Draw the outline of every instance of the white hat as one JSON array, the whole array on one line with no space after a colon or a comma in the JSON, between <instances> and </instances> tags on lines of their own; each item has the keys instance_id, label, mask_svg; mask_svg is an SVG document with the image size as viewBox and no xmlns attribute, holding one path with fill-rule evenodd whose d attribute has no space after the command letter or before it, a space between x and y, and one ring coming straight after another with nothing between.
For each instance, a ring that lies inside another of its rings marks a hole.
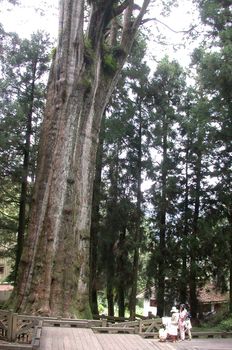
<instances>
[{"instance_id":1,"label":"white hat","mask_svg":"<svg viewBox=\"0 0 232 350\"><path fill-rule=\"evenodd\" d=\"M174 306L173 306L170 312L171 313L178 313L179 312L177 308Z\"/></svg>"}]
</instances>

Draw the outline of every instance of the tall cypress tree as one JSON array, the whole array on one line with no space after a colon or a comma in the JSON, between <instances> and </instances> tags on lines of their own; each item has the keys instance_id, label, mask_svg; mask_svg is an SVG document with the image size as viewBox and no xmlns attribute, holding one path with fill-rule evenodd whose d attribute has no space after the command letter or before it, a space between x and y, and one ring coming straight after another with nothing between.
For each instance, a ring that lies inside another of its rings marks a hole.
<instances>
[{"instance_id":1,"label":"tall cypress tree","mask_svg":"<svg viewBox=\"0 0 232 350\"><path fill-rule=\"evenodd\" d=\"M30 205L31 190L30 187L34 180L35 176L35 162L37 151L39 129L43 112L45 91L44 76L48 73L49 59L49 48L50 42L48 36L42 33L37 33L33 34L30 40L24 39L20 39L17 34L4 32L1 28L3 50L0 56L2 77L1 82L1 103L2 107L1 120L1 126L4 130L4 136L1 145L1 171L3 183L9 183L9 179L5 179L6 172L10 172L11 183L21 187L17 195L19 198L19 212L18 217L17 240L15 271L16 277L19 261L21 256L28 217L28 209ZM4 160L7 157L10 160L7 166Z\"/></svg>"}]
</instances>

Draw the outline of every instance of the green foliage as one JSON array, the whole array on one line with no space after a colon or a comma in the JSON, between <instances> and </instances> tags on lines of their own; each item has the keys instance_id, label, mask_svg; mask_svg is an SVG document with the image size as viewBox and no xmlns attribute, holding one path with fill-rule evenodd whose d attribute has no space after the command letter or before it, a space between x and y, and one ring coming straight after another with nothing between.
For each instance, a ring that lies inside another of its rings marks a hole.
<instances>
[{"instance_id":1,"label":"green foliage","mask_svg":"<svg viewBox=\"0 0 232 350\"><path fill-rule=\"evenodd\" d=\"M91 40L87 38L85 38L84 41L84 58L86 63L88 64L92 64L94 60L95 54L93 49L92 46Z\"/></svg>"},{"instance_id":2,"label":"green foliage","mask_svg":"<svg viewBox=\"0 0 232 350\"><path fill-rule=\"evenodd\" d=\"M117 61L113 55L114 54L108 53L106 53L103 57L103 67L105 72L110 75L115 73L115 72L117 69Z\"/></svg>"},{"instance_id":3,"label":"green foliage","mask_svg":"<svg viewBox=\"0 0 232 350\"><path fill-rule=\"evenodd\" d=\"M6 33L1 26L2 49L0 57L0 66L1 74L0 87L1 93L0 104L1 108L0 121L0 128L1 132L0 141L0 178L1 182L0 199L0 244L3 252L14 260L16 251L16 243L19 224L19 205L22 204L22 183L26 178L28 182L27 187L27 191L24 203L25 207L25 224L27 227L27 219L30 203L30 198L31 186L34 180L36 163L39 131L44 105L45 89L44 78L48 71L49 65L49 46L50 44L48 36L39 32L32 35L31 40L25 39L21 39L14 33ZM27 164L27 168L25 168L25 157L28 159Z\"/></svg>"},{"instance_id":4,"label":"green foliage","mask_svg":"<svg viewBox=\"0 0 232 350\"><path fill-rule=\"evenodd\" d=\"M92 83L90 78L87 76L86 75L82 81L83 87L85 90L85 94L88 94L91 90Z\"/></svg>"},{"instance_id":5,"label":"green foliage","mask_svg":"<svg viewBox=\"0 0 232 350\"><path fill-rule=\"evenodd\" d=\"M56 47L53 47L51 51L51 59L54 59L56 55L57 49Z\"/></svg>"},{"instance_id":6,"label":"green foliage","mask_svg":"<svg viewBox=\"0 0 232 350\"><path fill-rule=\"evenodd\" d=\"M231 332L232 330L232 314L228 319L221 321L219 325L220 329L224 330L225 331Z\"/></svg>"}]
</instances>

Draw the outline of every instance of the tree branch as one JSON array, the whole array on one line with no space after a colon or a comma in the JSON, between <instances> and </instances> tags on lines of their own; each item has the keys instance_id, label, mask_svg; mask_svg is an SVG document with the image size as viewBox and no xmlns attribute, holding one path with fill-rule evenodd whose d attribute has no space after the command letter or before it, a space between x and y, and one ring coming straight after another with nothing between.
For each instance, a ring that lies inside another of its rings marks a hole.
<instances>
[{"instance_id":1,"label":"tree branch","mask_svg":"<svg viewBox=\"0 0 232 350\"><path fill-rule=\"evenodd\" d=\"M177 31L173 29L163 22L159 20L156 18L148 18L143 20L142 19L141 24L142 24L146 23L150 21L154 21L158 22L167 28L171 31L177 34L180 33L186 33L191 32L195 27L196 29L196 25L192 26L190 29L186 30Z\"/></svg>"},{"instance_id":2,"label":"tree branch","mask_svg":"<svg viewBox=\"0 0 232 350\"><path fill-rule=\"evenodd\" d=\"M125 0L124 2L113 11L113 17L115 17L119 15L126 9L129 4L130 0Z\"/></svg>"},{"instance_id":3,"label":"tree branch","mask_svg":"<svg viewBox=\"0 0 232 350\"><path fill-rule=\"evenodd\" d=\"M150 2L150 0L144 0L142 6L138 15L135 21L134 20L133 28L134 30L138 30L137 29L140 25L141 23L142 25L142 19L145 14L147 9Z\"/></svg>"}]
</instances>

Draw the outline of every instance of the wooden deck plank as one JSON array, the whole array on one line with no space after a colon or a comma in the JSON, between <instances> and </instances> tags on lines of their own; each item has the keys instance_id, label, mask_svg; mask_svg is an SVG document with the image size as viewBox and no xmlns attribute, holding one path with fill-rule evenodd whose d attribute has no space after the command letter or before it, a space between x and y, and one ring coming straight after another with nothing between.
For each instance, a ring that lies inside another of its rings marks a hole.
<instances>
[{"instance_id":1,"label":"wooden deck plank","mask_svg":"<svg viewBox=\"0 0 232 350\"><path fill-rule=\"evenodd\" d=\"M76 348L79 350L85 350L85 343L83 337L82 338L79 332L79 329L73 329L72 331L74 339L75 339Z\"/></svg>"},{"instance_id":2,"label":"wooden deck plank","mask_svg":"<svg viewBox=\"0 0 232 350\"><path fill-rule=\"evenodd\" d=\"M94 334L91 329L78 329L77 332L76 332L81 339L83 347L83 349L91 349L102 350L102 348Z\"/></svg>"},{"instance_id":3,"label":"wooden deck plank","mask_svg":"<svg viewBox=\"0 0 232 350\"><path fill-rule=\"evenodd\" d=\"M154 344L150 344L139 336L138 335L112 334L96 334L96 336L101 344L103 348L103 350L152 350L150 349L155 350L155 348Z\"/></svg>"},{"instance_id":4,"label":"wooden deck plank","mask_svg":"<svg viewBox=\"0 0 232 350\"><path fill-rule=\"evenodd\" d=\"M115 347L113 336L112 334L95 334L96 337L103 350L120 350L117 346Z\"/></svg>"},{"instance_id":5,"label":"wooden deck plank","mask_svg":"<svg viewBox=\"0 0 232 350\"><path fill-rule=\"evenodd\" d=\"M131 338L131 344L133 340L133 344L134 348L132 349L149 350L153 350L157 348L152 344L146 340L137 335L136 335L132 337Z\"/></svg>"},{"instance_id":6,"label":"wooden deck plank","mask_svg":"<svg viewBox=\"0 0 232 350\"><path fill-rule=\"evenodd\" d=\"M122 350L126 350L131 348L137 350L137 349L141 349L142 350L140 346L139 348L138 345L137 341L135 341L135 337L133 336L127 337L129 336L123 335L121 336L117 338L116 338L118 343L121 344L121 348Z\"/></svg>"},{"instance_id":7,"label":"wooden deck plank","mask_svg":"<svg viewBox=\"0 0 232 350\"><path fill-rule=\"evenodd\" d=\"M139 335L131 334L115 334L95 333L89 328L45 327L43 327L42 335L40 342L40 350L157 350L161 349L158 344L157 340L150 340L141 338Z\"/></svg>"}]
</instances>

